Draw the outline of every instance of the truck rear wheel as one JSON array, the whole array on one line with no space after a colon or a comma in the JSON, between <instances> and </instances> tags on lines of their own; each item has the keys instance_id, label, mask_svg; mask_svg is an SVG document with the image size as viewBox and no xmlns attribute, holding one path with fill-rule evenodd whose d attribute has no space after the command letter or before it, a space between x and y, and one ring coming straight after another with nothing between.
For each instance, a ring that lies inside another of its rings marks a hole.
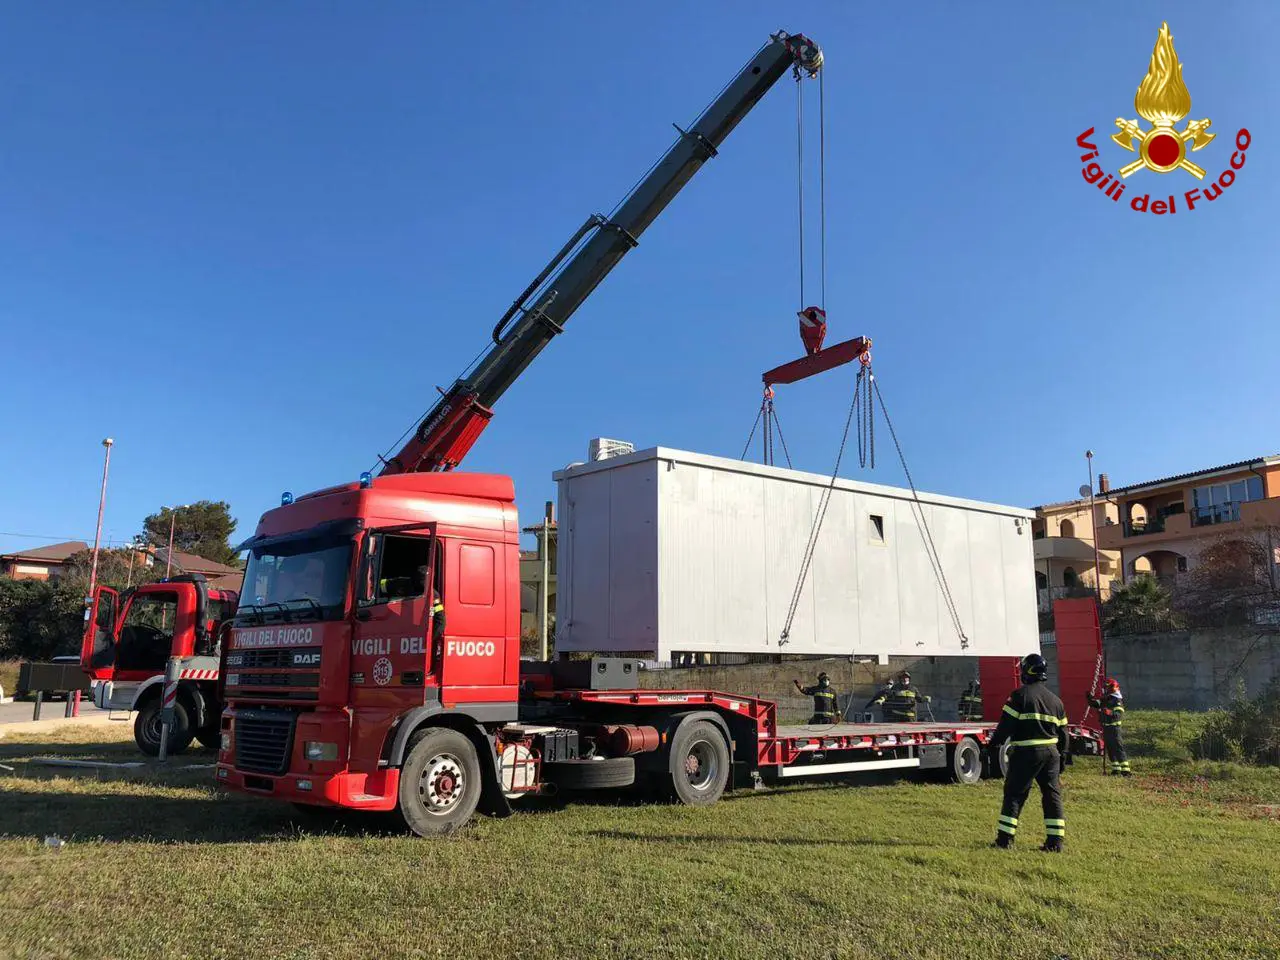
<instances>
[{"instance_id":1,"label":"truck rear wheel","mask_svg":"<svg viewBox=\"0 0 1280 960\"><path fill-rule=\"evenodd\" d=\"M669 756L668 769L675 796L682 804L700 806L713 804L722 796L728 783L731 761L727 744L719 729L710 721L701 720L681 725L672 740Z\"/></svg>"},{"instance_id":2,"label":"truck rear wheel","mask_svg":"<svg viewBox=\"0 0 1280 960\"><path fill-rule=\"evenodd\" d=\"M397 811L405 824L413 833L423 837L450 833L469 821L478 805L483 784L479 760L474 746L464 734L448 728L431 728L415 734L410 741L405 762L401 770Z\"/></svg>"},{"instance_id":3,"label":"truck rear wheel","mask_svg":"<svg viewBox=\"0 0 1280 960\"><path fill-rule=\"evenodd\" d=\"M953 782L964 784L971 784L979 782L982 776L983 768L982 752L977 742L972 737L963 737L951 751L950 762L950 777Z\"/></svg>"},{"instance_id":4,"label":"truck rear wheel","mask_svg":"<svg viewBox=\"0 0 1280 960\"><path fill-rule=\"evenodd\" d=\"M162 731L162 712L160 696L155 696L148 699L139 710L134 726L135 741L142 752L148 756L157 757L159 753ZM186 750L195 735L191 728L188 712L180 700L174 703L172 724L167 747L167 754L177 754Z\"/></svg>"}]
</instances>

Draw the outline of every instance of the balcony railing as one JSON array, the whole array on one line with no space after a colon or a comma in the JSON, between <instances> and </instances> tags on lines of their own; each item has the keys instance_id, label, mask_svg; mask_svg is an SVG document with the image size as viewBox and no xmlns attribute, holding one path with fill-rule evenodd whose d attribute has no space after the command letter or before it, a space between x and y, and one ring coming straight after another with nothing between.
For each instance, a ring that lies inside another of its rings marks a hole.
<instances>
[{"instance_id":1,"label":"balcony railing","mask_svg":"<svg viewBox=\"0 0 1280 960\"><path fill-rule=\"evenodd\" d=\"M1163 517L1156 517L1143 520L1135 520L1127 521L1124 525L1124 532L1126 537L1140 536L1161 533L1165 531L1165 521Z\"/></svg>"},{"instance_id":2,"label":"balcony railing","mask_svg":"<svg viewBox=\"0 0 1280 960\"><path fill-rule=\"evenodd\" d=\"M1191 514L1193 526L1203 526L1238 521L1240 517L1241 500L1194 508Z\"/></svg>"},{"instance_id":3,"label":"balcony railing","mask_svg":"<svg viewBox=\"0 0 1280 960\"><path fill-rule=\"evenodd\" d=\"M1038 610L1042 613L1052 612L1052 601L1059 599L1077 599L1095 597L1094 587L1081 583L1071 586L1037 587ZM1102 588L1102 594L1104 601L1110 594L1110 583L1103 583Z\"/></svg>"}]
</instances>

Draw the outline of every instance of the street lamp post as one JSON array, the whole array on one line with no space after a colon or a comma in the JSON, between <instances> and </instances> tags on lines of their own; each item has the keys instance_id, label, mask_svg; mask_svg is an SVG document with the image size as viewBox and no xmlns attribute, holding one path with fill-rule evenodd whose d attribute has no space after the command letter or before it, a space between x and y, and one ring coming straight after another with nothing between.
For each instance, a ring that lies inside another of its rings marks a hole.
<instances>
[{"instance_id":1,"label":"street lamp post","mask_svg":"<svg viewBox=\"0 0 1280 960\"><path fill-rule=\"evenodd\" d=\"M176 512L179 507L171 507L171 520L166 560L166 570L165 579L169 579L172 563L172 557L176 518Z\"/></svg>"},{"instance_id":2,"label":"street lamp post","mask_svg":"<svg viewBox=\"0 0 1280 960\"><path fill-rule=\"evenodd\" d=\"M91 607L96 591L96 578L100 548L101 534L109 467L110 453L114 440L109 437L102 440L101 444L105 449L104 462L100 493L100 500L97 517L97 525L91 563L91 574L87 604Z\"/></svg>"},{"instance_id":3,"label":"street lamp post","mask_svg":"<svg viewBox=\"0 0 1280 960\"><path fill-rule=\"evenodd\" d=\"M1095 593L1097 601L1101 604L1099 553L1098 548L1098 528L1097 517L1095 508L1094 479L1092 464L1093 454L1092 450L1087 450L1085 454L1088 463L1089 481L1089 497L1093 539L1094 569Z\"/></svg>"}]
</instances>

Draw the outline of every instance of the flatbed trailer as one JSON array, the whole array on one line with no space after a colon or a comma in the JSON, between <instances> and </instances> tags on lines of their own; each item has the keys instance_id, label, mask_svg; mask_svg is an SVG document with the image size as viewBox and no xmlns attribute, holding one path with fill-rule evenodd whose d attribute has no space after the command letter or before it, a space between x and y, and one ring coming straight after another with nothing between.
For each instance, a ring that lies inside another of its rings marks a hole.
<instances>
[{"instance_id":1,"label":"flatbed trailer","mask_svg":"<svg viewBox=\"0 0 1280 960\"><path fill-rule=\"evenodd\" d=\"M884 771L933 771L941 778L960 783L975 783L985 777L1001 777L1007 766L1007 750L989 750L997 723L984 721L842 722L827 724L779 724L777 705L771 701L717 691L616 689L563 689L541 691L521 712L586 733L625 724L654 729L653 749L635 753L654 755L642 767L662 769L676 781L681 770L690 775L699 761L688 746L676 750L676 738L682 728L697 721L713 725L721 736L731 771L721 789L775 784L807 777L819 778ZM1096 732L1075 724L1068 728L1072 754L1097 755L1100 746ZM716 800L722 790L711 790L706 802ZM515 724L507 730L513 734L524 725Z\"/></svg>"}]
</instances>

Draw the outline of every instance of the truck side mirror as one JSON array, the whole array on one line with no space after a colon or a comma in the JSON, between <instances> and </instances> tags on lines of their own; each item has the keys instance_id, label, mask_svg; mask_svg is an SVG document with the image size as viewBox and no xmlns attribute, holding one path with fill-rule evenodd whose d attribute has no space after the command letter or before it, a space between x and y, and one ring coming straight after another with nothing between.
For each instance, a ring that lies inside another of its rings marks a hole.
<instances>
[{"instance_id":1,"label":"truck side mirror","mask_svg":"<svg viewBox=\"0 0 1280 960\"><path fill-rule=\"evenodd\" d=\"M356 594L357 606L372 604L376 599L376 592L374 588L378 564L378 546L380 538L368 533L362 543L360 564L358 570L358 580Z\"/></svg>"}]
</instances>

